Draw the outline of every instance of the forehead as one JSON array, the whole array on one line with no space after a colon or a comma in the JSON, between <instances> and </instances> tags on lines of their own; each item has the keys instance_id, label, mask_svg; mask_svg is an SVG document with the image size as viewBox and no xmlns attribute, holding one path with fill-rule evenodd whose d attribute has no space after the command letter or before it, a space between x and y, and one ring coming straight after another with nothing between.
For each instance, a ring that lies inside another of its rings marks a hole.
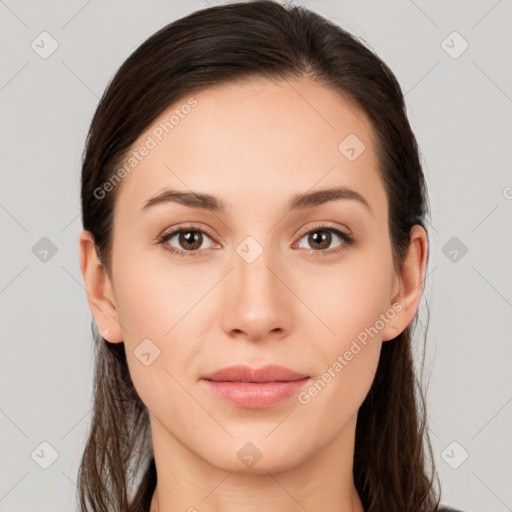
<instances>
[{"instance_id":1,"label":"forehead","mask_svg":"<svg viewBox=\"0 0 512 512\"><path fill-rule=\"evenodd\" d=\"M328 186L345 185L363 192L370 202L385 205L386 199L379 175L372 126L363 112L330 88L308 80L281 82L259 79L211 87L182 98L164 111L133 144L132 149L140 154L122 180L117 209L139 210L148 199L166 187L208 193L222 198L234 208L244 209L259 208L268 201L285 203L291 194Z\"/></svg>"}]
</instances>

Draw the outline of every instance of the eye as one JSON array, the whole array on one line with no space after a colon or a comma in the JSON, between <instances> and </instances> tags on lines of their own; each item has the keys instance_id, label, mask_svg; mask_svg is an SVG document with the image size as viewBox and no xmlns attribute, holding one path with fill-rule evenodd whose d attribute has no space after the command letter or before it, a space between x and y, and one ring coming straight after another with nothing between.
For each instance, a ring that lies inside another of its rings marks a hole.
<instances>
[{"instance_id":1,"label":"eye","mask_svg":"<svg viewBox=\"0 0 512 512\"><path fill-rule=\"evenodd\" d=\"M158 243L163 245L165 249L174 254L176 254L182 257L193 257L197 256L199 251L201 250L210 248L212 246L204 246L205 237L211 240L211 238L205 231L192 226L185 226L167 233L165 233L158 238ZM171 245L173 238L178 247Z\"/></svg>"},{"instance_id":2,"label":"eye","mask_svg":"<svg viewBox=\"0 0 512 512\"><path fill-rule=\"evenodd\" d=\"M324 225L319 225L310 230L303 235L299 241L303 239L313 248L312 255L315 256L324 256L336 254L354 243L354 238L350 235L336 228ZM332 233L338 238L343 241L336 249L328 249L333 240Z\"/></svg>"},{"instance_id":3,"label":"eye","mask_svg":"<svg viewBox=\"0 0 512 512\"><path fill-rule=\"evenodd\" d=\"M212 237L203 230L192 225L188 225L163 234L158 239L158 243L164 246L166 250L181 257L191 257L202 256L205 250L211 248L213 244L204 246L205 238L212 241ZM302 239L306 239L306 243L310 244L312 248L310 254L315 257L320 256L327 256L336 254L355 242L354 238L350 235L339 229L329 226L321 224L303 234L299 240L299 246L303 248L300 242ZM336 249L328 249L333 240L332 234L343 242ZM172 241L179 246L177 247L171 244Z\"/></svg>"}]
</instances>

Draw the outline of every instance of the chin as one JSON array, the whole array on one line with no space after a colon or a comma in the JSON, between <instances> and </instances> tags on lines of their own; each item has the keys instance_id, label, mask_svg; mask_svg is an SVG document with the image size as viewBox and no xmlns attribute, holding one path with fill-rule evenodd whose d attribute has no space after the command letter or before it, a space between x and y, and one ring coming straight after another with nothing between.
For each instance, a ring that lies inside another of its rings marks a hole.
<instances>
[{"instance_id":1,"label":"chin","mask_svg":"<svg viewBox=\"0 0 512 512\"><path fill-rule=\"evenodd\" d=\"M291 440L289 445L284 446L282 439L275 438L274 442L263 437L268 434L268 429L260 441L258 437L245 436L241 439L235 438L230 441L228 446L223 446L220 452L216 454L215 450L206 457L207 462L223 470L241 474L264 475L268 473L277 473L286 471L300 464L306 458L306 454L297 451L297 443Z\"/></svg>"}]
</instances>

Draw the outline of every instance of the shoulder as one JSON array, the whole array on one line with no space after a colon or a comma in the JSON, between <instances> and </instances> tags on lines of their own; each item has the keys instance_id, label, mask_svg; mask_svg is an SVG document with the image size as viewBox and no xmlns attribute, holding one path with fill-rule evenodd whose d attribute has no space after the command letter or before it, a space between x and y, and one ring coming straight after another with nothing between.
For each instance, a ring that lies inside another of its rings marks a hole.
<instances>
[{"instance_id":1,"label":"shoulder","mask_svg":"<svg viewBox=\"0 0 512 512\"><path fill-rule=\"evenodd\" d=\"M463 511L449 507L445 506L439 506L441 507L437 509L436 512L463 512Z\"/></svg>"}]
</instances>

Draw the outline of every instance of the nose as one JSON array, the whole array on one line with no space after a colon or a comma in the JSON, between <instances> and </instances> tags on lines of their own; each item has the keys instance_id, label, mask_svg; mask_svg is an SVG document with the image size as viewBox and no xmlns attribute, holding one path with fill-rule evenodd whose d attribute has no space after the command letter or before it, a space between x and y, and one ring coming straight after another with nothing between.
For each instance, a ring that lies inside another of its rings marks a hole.
<instances>
[{"instance_id":1,"label":"nose","mask_svg":"<svg viewBox=\"0 0 512 512\"><path fill-rule=\"evenodd\" d=\"M248 238L238 246L232 260L233 266L226 280L224 289L226 306L223 310L223 329L232 336L243 337L252 340L261 340L269 337L282 338L290 332L292 323L294 302L294 294L286 284L291 278L283 259L269 249L265 248L254 239Z\"/></svg>"}]
</instances>

